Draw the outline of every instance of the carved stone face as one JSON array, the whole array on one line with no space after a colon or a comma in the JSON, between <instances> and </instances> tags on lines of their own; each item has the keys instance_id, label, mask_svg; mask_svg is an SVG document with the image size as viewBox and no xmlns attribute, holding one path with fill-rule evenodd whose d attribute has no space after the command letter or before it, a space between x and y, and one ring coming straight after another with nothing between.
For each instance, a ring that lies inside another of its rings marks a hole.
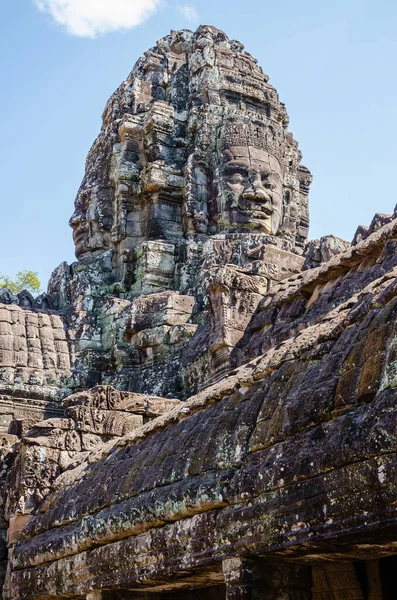
<instances>
[{"instance_id":1,"label":"carved stone face","mask_svg":"<svg viewBox=\"0 0 397 600\"><path fill-rule=\"evenodd\" d=\"M179 248L185 240L223 233L254 233L279 236L288 248L302 249L307 236L307 196L311 176L301 165L298 146L286 129L287 118L284 106L256 62L238 42L231 41L220 31L208 26L199 28L195 34L185 31L175 32L163 39L138 61L133 71L110 99L104 111L102 129L88 156L85 177L75 203L75 211L70 221L78 259L102 259L106 252L111 256L111 267L116 280L131 281L138 277L143 244L147 241L162 240Z\"/></svg>"},{"instance_id":2,"label":"carved stone face","mask_svg":"<svg viewBox=\"0 0 397 600\"><path fill-rule=\"evenodd\" d=\"M112 216L107 197L102 202L92 194L89 198L88 194L83 191L78 194L75 204L75 210L69 222L73 230L73 238L75 246L75 254L78 259L84 256L84 254L108 249L110 245L110 233L112 225Z\"/></svg>"},{"instance_id":3,"label":"carved stone face","mask_svg":"<svg viewBox=\"0 0 397 600\"><path fill-rule=\"evenodd\" d=\"M259 149L252 146L234 146L227 148L224 152L224 162L222 170L222 198L224 205L223 209L228 213L230 226L246 228L251 230L276 235L280 224L282 205L282 168L280 162L263 149Z\"/></svg>"}]
</instances>

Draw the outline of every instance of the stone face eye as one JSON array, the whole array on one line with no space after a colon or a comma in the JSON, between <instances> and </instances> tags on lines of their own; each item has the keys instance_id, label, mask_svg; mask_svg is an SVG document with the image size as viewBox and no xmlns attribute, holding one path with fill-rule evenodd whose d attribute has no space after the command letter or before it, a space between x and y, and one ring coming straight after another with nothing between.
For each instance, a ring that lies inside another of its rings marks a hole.
<instances>
[{"instance_id":1,"label":"stone face eye","mask_svg":"<svg viewBox=\"0 0 397 600\"><path fill-rule=\"evenodd\" d=\"M267 189L274 190L276 189L276 185L271 181L266 181L266 183L265 184Z\"/></svg>"},{"instance_id":2,"label":"stone face eye","mask_svg":"<svg viewBox=\"0 0 397 600\"><path fill-rule=\"evenodd\" d=\"M244 180L243 176L239 173L236 173L229 177L229 181L232 183L236 184L240 184L244 182Z\"/></svg>"}]
</instances>

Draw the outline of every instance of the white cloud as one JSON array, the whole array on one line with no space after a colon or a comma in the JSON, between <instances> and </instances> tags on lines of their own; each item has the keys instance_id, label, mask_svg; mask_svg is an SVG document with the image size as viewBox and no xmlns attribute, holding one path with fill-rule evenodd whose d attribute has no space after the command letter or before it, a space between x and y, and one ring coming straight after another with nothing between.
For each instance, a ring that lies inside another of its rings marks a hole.
<instances>
[{"instance_id":1,"label":"white cloud","mask_svg":"<svg viewBox=\"0 0 397 600\"><path fill-rule=\"evenodd\" d=\"M183 5L178 7L179 12L189 21L192 22L196 22L199 20L199 16L197 11L193 6L189 5Z\"/></svg>"},{"instance_id":2,"label":"white cloud","mask_svg":"<svg viewBox=\"0 0 397 600\"><path fill-rule=\"evenodd\" d=\"M153 14L160 4L162 0L32 0L40 10L49 13L55 21L64 26L70 34L82 37L94 37L109 32L128 29L140 24L152 14Z\"/></svg>"}]
</instances>

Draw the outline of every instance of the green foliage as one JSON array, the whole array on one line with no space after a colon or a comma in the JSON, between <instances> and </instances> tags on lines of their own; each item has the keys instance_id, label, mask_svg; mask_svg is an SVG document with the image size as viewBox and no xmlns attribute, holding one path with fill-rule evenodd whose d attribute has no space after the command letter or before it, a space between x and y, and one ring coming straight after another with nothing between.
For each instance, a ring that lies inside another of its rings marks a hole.
<instances>
[{"instance_id":1,"label":"green foliage","mask_svg":"<svg viewBox=\"0 0 397 600\"><path fill-rule=\"evenodd\" d=\"M40 291L41 287L40 281L38 277L38 273L33 271L28 270L24 270L18 272L14 280L10 279L7 275L0 274L0 287L7 287L12 294L17 294L24 289L35 295Z\"/></svg>"}]
</instances>

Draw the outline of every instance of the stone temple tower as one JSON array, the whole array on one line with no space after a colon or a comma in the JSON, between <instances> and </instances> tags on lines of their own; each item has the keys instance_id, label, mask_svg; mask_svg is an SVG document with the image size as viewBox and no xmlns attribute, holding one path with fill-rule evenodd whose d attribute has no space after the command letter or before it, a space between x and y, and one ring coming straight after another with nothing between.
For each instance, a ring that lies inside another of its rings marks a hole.
<instances>
[{"instance_id":1,"label":"stone temple tower","mask_svg":"<svg viewBox=\"0 0 397 600\"><path fill-rule=\"evenodd\" d=\"M49 294L66 313L75 333L74 369L77 387L88 385L78 374L89 372L89 383L105 383L116 377L118 385L123 389L185 397L225 373L230 365L230 355L253 313L261 295L275 282L301 269L308 230L308 192L312 175L302 164L298 145L289 131L286 109L255 59L245 51L243 45L212 26L202 26L194 33L187 30L173 31L139 59L131 73L111 97L104 110L102 129L88 155L85 175L75 202L75 210L70 220L78 262L70 267L62 264L50 281Z\"/></svg>"},{"instance_id":2,"label":"stone temple tower","mask_svg":"<svg viewBox=\"0 0 397 600\"><path fill-rule=\"evenodd\" d=\"M258 235L274 247L301 254L307 238L308 217L307 194L311 175L301 164L297 144L287 129L288 117L283 103L261 69L240 43L228 40L226 35L213 27L201 26L195 34L185 30L174 32L161 40L138 61L132 72L110 99L104 111L102 129L88 156L85 176L78 194L71 220L78 259L84 263L101 261L110 281L120 281L137 295L182 285L171 272L156 280L144 265L150 252L147 241L154 240L175 246L175 258L180 248L189 246L188 240L196 243L236 234L233 239L242 239L248 234ZM189 251L184 258L174 260L181 271L189 262Z\"/></svg>"},{"instance_id":3,"label":"stone temple tower","mask_svg":"<svg viewBox=\"0 0 397 600\"><path fill-rule=\"evenodd\" d=\"M369 228L360 226L351 245L333 236L307 242L310 176L288 127L287 111L261 69L240 43L213 27L202 26L196 31L172 32L146 53L106 105L101 132L89 153L71 222L78 261L59 265L51 278L47 293L34 300L26 291L15 296L3 288L0 292L0 596L6 600L45 600L63 598L86 600L249 600L265 597L277 600L391 599L396 597L397 459L397 215L376 214Z\"/></svg>"}]
</instances>

